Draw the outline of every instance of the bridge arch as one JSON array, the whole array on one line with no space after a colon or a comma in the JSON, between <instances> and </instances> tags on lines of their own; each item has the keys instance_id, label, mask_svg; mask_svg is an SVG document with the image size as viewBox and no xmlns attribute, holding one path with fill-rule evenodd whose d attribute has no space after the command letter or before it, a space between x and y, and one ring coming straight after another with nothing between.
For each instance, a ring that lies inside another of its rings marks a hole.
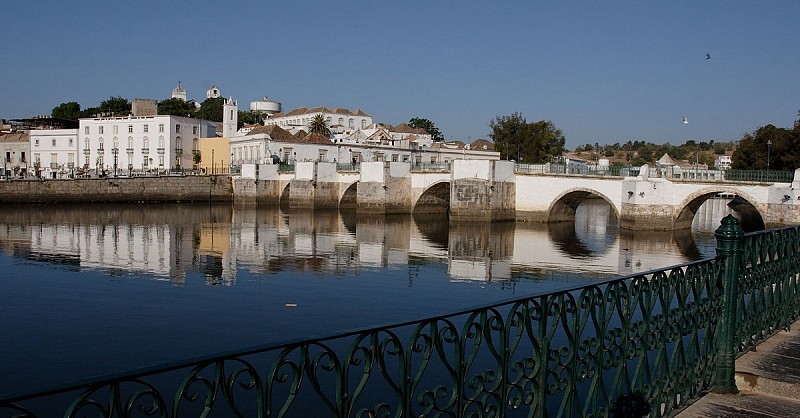
<instances>
[{"instance_id":1,"label":"bridge arch","mask_svg":"<svg viewBox=\"0 0 800 418\"><path fill-rule=\"evenodd\" d=\"M722 194L734 195L740 199L734 199L735 205L729 204L735 215L740 221L744 230L748 232L756 230L764 229L764 219L757 206L758 200L752 196L735 188L727 187L709 187L693 192L683 199L678 207L674 221L674 229L690 229L695 215L702 204L706 202L709 198Z\"/></svg>"},{"instance_id":2,"label":"bridge arch","mask_svg":"<svg viewBox=\"0 0 800 418\"><path fill-rule=\"evenodd\" d=\"M291 182L286 182L286 183L281 192L279 196L278 202L281 206L290 204L288 203L290 199Z\"/></svg>"},{"instance_id":3,"label":"bridge arch","mask_svg":"<svg viewBox=\"0 0 800 418\"><path fill-rule=\"evenodd\" d=\"M357 192L358 182L352 182L344 191L340 197L339 202L339 208L346 209L357 208Z\"/></svg>"},{"instance_id":4,"label":"bridge arch","mask_svg":"<svg viewBox=\"0 0 800 418\"><path fill-rule=\"evenodd\" d=\"M426 188L414 204L412 214L445 214L449 213L450 207L450 201L451 183L448 181L440 181L433 184Z\"/></svg>"},{"instance_id":5,"label":"bridge arch","mask_svg":"<svg viewBox=\"0 0 800 418\"><path fill-rule=\"evenodd\" d=\"M582 201L591 196L597 197L601 198L608 203L613 210L618 220L620 216L619 209L609 197L602 193L592 189L576 187L566 190L556 197L550 205L548 212L548 222L574 222L576 211Z\"/></svg>"}]
</instances>

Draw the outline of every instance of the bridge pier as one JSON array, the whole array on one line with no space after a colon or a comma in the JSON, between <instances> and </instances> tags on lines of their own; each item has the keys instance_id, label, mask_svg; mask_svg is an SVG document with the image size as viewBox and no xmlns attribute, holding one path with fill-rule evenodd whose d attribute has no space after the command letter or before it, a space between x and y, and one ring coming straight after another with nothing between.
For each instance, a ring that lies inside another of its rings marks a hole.
<instances>
[{"instance_id":1,"label":"bridge pier","mask_svg":"<svg viewBox=\"0 0 800 418\"><path fill-rule=\"evenodd\" d=\"M357 188L357 209L358 213L377 214L406 214L412 212L410 167L408 163L384 162L365 162L361 164L361 173Z\"/></svg>"},{"instance_id":2,"label":"bridge pier","mask_svg":"<svg viewBox=\"0 0 800 418\"><path fill-rule=\"evenodd\" d=\"M454 160L452 167L452 183L450 187L450 219L454 221L506 221L515 219L516 184L514 182L514 163L505 161L471 160Z\"/></svg>"}]
</instances>

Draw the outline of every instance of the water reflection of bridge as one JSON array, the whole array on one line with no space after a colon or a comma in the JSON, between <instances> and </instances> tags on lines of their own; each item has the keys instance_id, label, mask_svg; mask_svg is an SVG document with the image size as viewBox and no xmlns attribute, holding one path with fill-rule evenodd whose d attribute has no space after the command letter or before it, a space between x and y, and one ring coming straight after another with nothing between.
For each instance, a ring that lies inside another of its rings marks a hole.
<instances>
[{"instance_id":1,"label":"water reflection of bridge","mask_svg":"<svg viewBox=\"0 0 800 418\"><path fill-rule=\"evenodd\" d=\"M233 284L239 268L260 273L294 270L344 274L375 268L413 268L421 263L446 263L451 280L504 281L519 277L536 277L553 272L575 272L604 275L632 273L699 258L704 248L697 246L689 231L636 233L624 230L618 233L618 222L612 209L601 201L591 199L580 207L575 223L540 224L505 222L467 222L449 223L446 218L432 215L426 218L403 215L358 215L354 212L312 210L284 212L276 208L233 209L229 206L196 206L178 205L56 208L34 207L7 208L0 216L0 240L8 251L32 259L84 267L139 272L181 283L189 271L200 271L211 284ZM720 216L719 207L699 212L696 221L712 225Z\"/></svg>"}]
</instances>

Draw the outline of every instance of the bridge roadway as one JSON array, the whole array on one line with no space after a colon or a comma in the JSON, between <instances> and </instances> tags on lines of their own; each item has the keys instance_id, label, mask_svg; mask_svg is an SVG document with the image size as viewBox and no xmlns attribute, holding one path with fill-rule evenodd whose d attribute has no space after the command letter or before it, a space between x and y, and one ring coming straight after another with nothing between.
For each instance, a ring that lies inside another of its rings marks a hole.
<instances>
[{"instance_id":1,"label":"bridge roadway","mask_svg":"<svg viewBox=\"0 0 800 418\"><path fill-rule=\"evenodd\" d=\"M746 353L736 361L736 383L739 394L725 394L711 393L704 396L684 410L677 414L675 418L700 418L713 417L722 418L755 417L774 418L795 417L800 414L800 320L791 325L791 332L782 331L758 345L757 350Z\"/></svg>"},{"instance_id":2,"label":"bridge roadway","mask_svg":"<svg viewBox=\"0 0 800 418\"><path fill-rule=\"evenodd\" d=\"M450 165L421 171L413 170L409 162L362 162L358 170L340 171L335 163L315 162L297 162L292 172L278 172L279 166L271 164L246 164L242 166L241 175L233 179L234 202L241 204L272 205L277 204L300 208L335 208L354 207L365 213L448 213L452 221L471 221L475 220L553 222L572 221L579 203L588 198L598 198L607 201L624 229L641 230L669 230L689 228L696 212L707 199L722 194L738 196L737 213L767 227L800 223L800 169L796 170L792 183L739 182L729 181L679 181L649 176L649 167L643 165L637 177L616 177L592 175L517 173L513 161L453 160Z\"/></svg>"}]
</instances>

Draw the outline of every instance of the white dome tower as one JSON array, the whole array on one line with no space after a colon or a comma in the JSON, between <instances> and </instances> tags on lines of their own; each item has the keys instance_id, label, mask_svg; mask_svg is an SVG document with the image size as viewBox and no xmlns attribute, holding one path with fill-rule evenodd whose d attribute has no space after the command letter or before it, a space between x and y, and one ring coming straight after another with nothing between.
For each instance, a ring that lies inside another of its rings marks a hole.
<instances>
[{"instance_id":1,"label":"white dome tower","mask_svg":"<svg viewBox=\"0 0 800 418\"><path fill-rule=\"evenodd\" d=\"M179 81L177 86L173 89L172 96L170 97L180 99L184 101L188 100L187 99L187 95L186 91L181 85L180 81Z\"/></svg>"},{"instance_id":2,"label":"white dome tower","mask_svg":"<svg viewBox=\"0 0 800 418\"><path fill-rule=\"evenodd\" d=\"M228 138L232 137L237 132L238 116L238 109L237 102L230 98L225 101L223 111L223 117L222 136Z\"/></svg>"}]
</instances>

